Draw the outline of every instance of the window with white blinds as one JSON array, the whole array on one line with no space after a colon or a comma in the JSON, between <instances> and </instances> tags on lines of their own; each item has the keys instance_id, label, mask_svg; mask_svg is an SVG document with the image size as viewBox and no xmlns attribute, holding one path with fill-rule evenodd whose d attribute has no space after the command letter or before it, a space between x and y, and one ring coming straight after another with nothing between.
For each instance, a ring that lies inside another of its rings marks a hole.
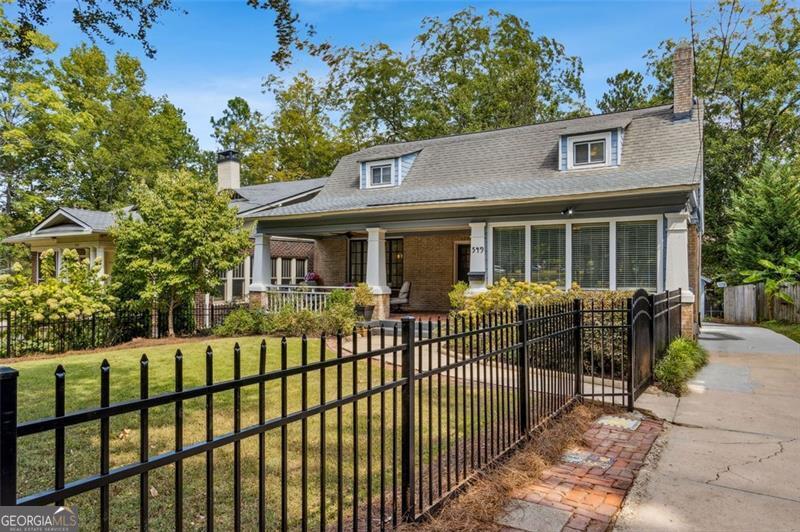
<instances>
[{"instance_id":1,"label":"window with white blinds","mask_svg":"<svg viewBox=\"0 0 800 532\"><path fill-rule=\"evenodd\" d=\"M245 281L244 277L244 260L234 268L232 272L232 298L242 298L244 295L244 285Z\"/></svg>"},{"instance_id":2,"label":"window with white blinds","mask_svg":"<svg viewBox=\"0 0 800 532\"><path fill-rule=\"evenodd\" d=\"M496 227L493 231L493 279L497 281L504 277L511 281L525 281L525 227Z\"/></svg>"},{"instance_id":3,"label":"window with white blinds","mask_svg":"<svg viewBox=\"0 0 800 532\"><path fill-rule=\"evenodd\" d=\"M631 222L617 222L616 227L616 277L618 289L634 289L643 288L649 291L657 291L657 221L633 221Z\"/></svg>"},{"instance_id":4,"label":"window with white blinds","mask_svg":"<svg viewBox=\"0 0 800 532\"><path fill-rule=\"evenodd\" d=\"M572 281L578 283L583 289L609 289L609 223L598 223L596 224L576 224L572 226Z\"/></svg>"},{"instance_id":5,"label":"window with white blinds","mask_svg":"<svg viewBox=\"0 0 800 532\"><path fill-rule=\"evenodd\" d=\"M531 229L531 273L530 278L531 282L540 283L556 282L558 286L564 287L566 281L565 262L565 241L566 229L564 225L542 226L533 225Z\"/></svg>"}]
</instances>

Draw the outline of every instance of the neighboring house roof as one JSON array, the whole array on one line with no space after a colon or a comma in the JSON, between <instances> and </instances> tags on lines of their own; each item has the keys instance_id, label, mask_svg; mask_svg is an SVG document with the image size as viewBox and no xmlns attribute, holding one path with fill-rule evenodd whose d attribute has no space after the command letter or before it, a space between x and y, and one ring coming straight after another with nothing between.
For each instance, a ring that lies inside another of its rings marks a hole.
<instances>
[{"instance_id":1,"label":"neighboring house roof","mask_svg":"<svg viewBox=\"0 0 800 532\"><path fill-rule=\"evenodd\" d=\"M30 231L5 238L2 243L21 243L42 238L91 234L103 234L108 232L116 221L117 217L114 211L102 211L68 207L60 207ZM326 178L317 178L298 181L272 183L242 187L234 191L235 195L230 204L238 209L238 213L257 211L297 200L320 189L325 184ZM134 207L129 206L122 209L124 213L131 213L137 217Z\"/></svg>"},{"instance_id":2,"label":"neighboring house roof","mask_svg":"<svg viewBox=\"0 0 800 532\"><path fill-rule=\"evenodd\" d=\"M671 104L631 111L586 117L490 131L376 146L358 151L342 158L321 191L310 200L261 212L244 213L244 217L260 218L393 208L411 208L422 205L443 205L476 202L495 202L685 186L697 186L702 178L700 111L696 108L691 119L674 120ZM559 145L562 136L618 129L623 129L624 142L621 165L588 169L559 170ZM417 152L416 158L400 186L360 189L360 162L395 158Z\"/></svg>"},{"instance_id":3,"label":"neighboring house roof","mask_svg":"<svg viewBox=\"0 0 800 532\"><path fill-rule=\"evenodd\" d=\"M241 187L235 190L235 195L231 205L236 206L239 213L262 210L281 205L286 202L290 202L320 189L325 185L327 178L317 178L293 181L279 182Z\"/></svg>"}]
</instances>

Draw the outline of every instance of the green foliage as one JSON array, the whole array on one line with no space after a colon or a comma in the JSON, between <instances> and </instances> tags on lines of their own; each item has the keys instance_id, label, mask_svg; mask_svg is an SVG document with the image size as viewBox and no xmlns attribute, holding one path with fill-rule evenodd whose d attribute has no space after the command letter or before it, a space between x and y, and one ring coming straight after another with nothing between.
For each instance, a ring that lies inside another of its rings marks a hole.
<instances>
[{"instance_id":1,"label":"green foliage","mask_svg":"<svg viewBox=\"0 0 800 532\"><path fill-rule=\"evenodd\" d=\"M112 307L116 300L111 294L109 286L99 264L90 265L88 260L81 261L75 250L68 249L64 251L60 273L55 274L54 255L52 250L45 251L41 257L40 284L33 283L30 275L23 273L22 268L19 264L15 264L10 274L0 275L0 313L11 312L14 316L35 321L82 318L94 316L101 317L113 316Z\"/></svg>"},{"instance_id":2,"label":"green foliage","mask_svg":"<svg viewBox=\"0 0 800 532\"><path fill-rule=\"evenodd\" d=\"M354 306L345 304L336 304L331 306L322 312L320 327L323 332L328 335L334 335L340 332L346 334L354 329L357 319Z\"/></svg>"},{"instance_id":3,"label":"green foliage","mask_svg":"<svg viewBox=\"0 0 800 532\"><path fill-rule=\"evenodd\" d=\"M230 337L231 336L244 336L260 334L269 332L267 317L264 313L259 311L242 308L233 311L225 317L224 322L213 329L213 333L218 336Z\"/></svg>"},{"instance_id":4,"label":"green foliage","mask_svg":"<svg viewBox=\"0 0 800 532\"><path fill-rule=\"evenodd\" d=\"M453 310L462 315L478 315L491 312L516 310L518 305L534 306L542 304L570 302L576 299L593 300L599 303L619 303L632 294L628 291L583 291L576 282L566 291L557 287L555 282L551 283L538 283L519 281L510 281L506 278L502 278L484 291L469 298L465 297L466 283L456 284L449 294Z\"/></svg>"},{"instance_id":5,"label":"green foliage","mask_svg":"<svg viewBox=\"0 0 800 532\"><path fill-rule=\"evenodd\" d=\"M684 338L676 338L669 346L665 355L657 364L655 370L655 377L663 390L679 395L685 392L688 380L701 368L708 363L708 352L695 341Z\"/></svg>"},{"instance_id":6,"label":"green foliage","mask_svg":"<svg viewBox=\"0 0 800 532\"><path fill-rule=\"evenodd\" d=\"M322 329L322 314L306 309L296 310L289 306L285 306L276 313L270 314L269 318L272 325L273 332L287 336L314 335L319 334Z\"/></svg>"},{"instance_id":7,"label":"green foliage","mask_svg":"<svg viewBox=\"0 0 800 532\"><path fill-rule=\"evenodd\" d=\"M781 334L794 341L800 344L800 324L794 323L789 323L772 320L758 323L759 326L767 328L777 333Z\"/></svg>"},{"instance_id":8,"label":"green foliage","mask_svg":"<svg viewBox=\"0 0 800 532\"><path fill-rule=\"evenodd\" d=\"M772 298L776 298L788 304L794 304L793 298L787 293L781 290L785 287L796 285L800 280L800 251L794 256L787 256L782 258L782 263L776 264L763 258L757 262L762 266L762 270L753 270L743 271L741 274L746 276L744 282L748 283L761 282L765 282L765 291L768 296Z\"/></svg>"},{"instance_id":9,"label":"green foliage","mask_svg":"<svg viewBox=\"0 0 800 532\"><path fill-rule=\"evenodd\" d=\"M646 107L657 103L654 97L654 89L652 85L645 83L644 76L640 73L627 69L607 79L608 89L597 103L598 108L604 113L610 113Z\"/></svg>"},{"instance_id":10,"label":"green foliage","mask_svg":"<svg viewBox=\"0 0 800 532\"><path fill-rule=\"evenodd\" d=\"M468 282L460 281L453 285L452 289L449 291L448 296L451 308L455 310L462 310L465 308L467 299L466 297L466 293L469 288Z\"/></svg>"},{"instance_id":11,"label":"green foliage","mask_svg":"<svg viewBox=\"0 0 800 532\"><path fill-rule=\"evenodd\" d=\"M353 291L351 290L338 288L331 291L327 301L327 307L329 308L342 305L348 307L354 307L353 296Z\"/></svg>"},{"instance_id":12,"label":"green foliage","mask_svg":"<svg viewBox=\"0 0 800 532\"><path fill-rule=\"evenodd\" d=\"M511 14L502 14L492 10L485 16L477 14L473 8L466 8L444 20L434 16L423 19L421 32L414 40L414 49L406 54L394 50L387 44L379 43L360 49L349 48L337 51L332 61L328 86L343 115L343 125L361 143L427 138L433 136L520 125L587 112L583 104L582 65L579 58L567 55L562 44L552 38L534 35L528 23Z\"/></svg>"},{"instance_id":13,"label":"green foliage","mask_svg":"<svg viewBox=\"0 0 800 532\"><path fill-rule=\"evenodd\" d=\"M370 288L367 284L362 282L357 284L356 286L352 291L353 305L363 307L369 306L374 304L374 297Z\"/></svg>"},{"instance_id":14,"label":"green foliage","mask_svg":"<svg viewBox=\"0 0 800 532\"><path fill-rule=\"evenodd\" d=\"M704 271L714 276L745 268L734 263L728 255L727 239L732 221L730 210L733 196L745 176L756 174L762 162L771 160L797 161L800 144L800 49L798 6L784 0L745 3L738 0L719 0L704 13L694 17L695 39L695 93L703 103L705 233L703 247ZM631 105L670 103L672 96L672 56L678 41L668 39L646 53L649 74L657 80L651 91L638 76L619 74L601 102L608 101L615 110L624 110L626 101ZM628 100L626 92L637 96ZM752 263L763 256L755 254Z\"/></svg>"},{"instance_id":15,"label":"green foliage","mask_svg":"<svg viewBox=\"0 0 800 532\"><path fill-rule=\"evenodd\" d=\"M137 208L134 214L120 214L121 219L112 232L116 242L116 253L113 273L115 280L137 293L139 298L151 305L162 303L168 308L169 334L173 335L173 310L182 301L189 299L197 292L211 292L219 281L217 272L231 269L243 259L250 245L248 231L237 216L236 211L228 206L229 196L217 194L214 185L183 171L158 175L152 187L144 184L137 187L134 195Z\"/></svg>"},{"instance_id":16,"label":"green foliage","mask_svg":"<svg viewBox=\"0 0 800 532\"><path fill-rule=\"evenodd\" d=\"M779 272L773 263L780 263L787 257L800 256L800 160L795 166L766 162L759 171L745 178L732 198L732 203L728 213L732 222L727 242L728 253L732 266L738 270L763 270L771 273L765 276L774 280ZM791 271L786 275L791 278Z\"/></svg>"}]
</instances>

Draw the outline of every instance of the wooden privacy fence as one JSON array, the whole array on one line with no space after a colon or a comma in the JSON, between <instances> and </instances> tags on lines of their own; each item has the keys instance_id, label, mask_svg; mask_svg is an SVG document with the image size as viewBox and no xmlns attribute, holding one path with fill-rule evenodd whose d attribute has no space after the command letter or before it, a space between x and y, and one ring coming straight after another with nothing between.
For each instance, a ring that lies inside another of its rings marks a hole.
<instances>
[{"instance_id":1,"label":"wooden privacy fence","mask_svg":"<svg viewBox=\"0 0 800 532\"><path fill-rule=\"evenodd\" d=\"M386 529L425 518L482 470L506 456L528 438L535 437L546 422L585 398L629 407L653 378L653 367L667 344L680 333L680 291L651 295L640 289L631 298L617 301L572 301L473 316L418 323L410 316L391 328L325 339L283 339L277 352L268 353L265 341L258 352L214 353L209 346L199 367L185 362L179 349L166 382L142 355L135 390L124 400L112 402L111 395L125 392L112 384L112 367L105 359L99 368L99 404L82 410L66 411L69 376L61 365L54 374L54 415L26 421L19 420L18 371L0 366L0 505L78 505L82 529L174 529L271 530ZM138 452L120 452L119 426L129 427ZM220 380L214 362L232 356L233 374ZM157 499L151 494L153 484L166 491ZM300 352L290 360L289 341ZM31 471L44 466L50 475ZM87 440L76 447L80 434Z\"/></svg>"},{"instance_id":2,"label":"wooden privacy fence","mask_svg":"<svg viewBox=\"0 0 800 532\"><path fill-rule=\"evenodd\" d=\"M783 321L791 323L800 323L800 284L785 287L782 291L790 296L794 301L793 305L778 299L768 297L763 283L745 285L731 286L724 288L724 320L729 323L737 323L741 324L752 323L759 321L774 320Z\"/></svg>"}]
</instances>

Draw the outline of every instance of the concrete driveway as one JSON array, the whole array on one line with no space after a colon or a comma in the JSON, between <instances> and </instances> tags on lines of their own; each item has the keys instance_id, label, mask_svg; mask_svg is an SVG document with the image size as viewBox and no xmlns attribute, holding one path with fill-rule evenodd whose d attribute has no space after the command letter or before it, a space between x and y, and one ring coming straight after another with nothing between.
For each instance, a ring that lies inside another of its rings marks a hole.
<instances>
[{"instance_id":1,"label":"concrete driveway","mask_svg":"<svg viewBox=\"0 0 800 532\"><path fill-rule=\"evenodd\" d=\"M701 343L711 352L710 362L690 384L690 393L680 399L650 391L639 398L637 407L648 409L670 422L665 434L651 452L624 506L616 525L616 530L800 531L800 345L769 330L755 327L709 324L702 328Z\"/></svg>"}]
</instances>

